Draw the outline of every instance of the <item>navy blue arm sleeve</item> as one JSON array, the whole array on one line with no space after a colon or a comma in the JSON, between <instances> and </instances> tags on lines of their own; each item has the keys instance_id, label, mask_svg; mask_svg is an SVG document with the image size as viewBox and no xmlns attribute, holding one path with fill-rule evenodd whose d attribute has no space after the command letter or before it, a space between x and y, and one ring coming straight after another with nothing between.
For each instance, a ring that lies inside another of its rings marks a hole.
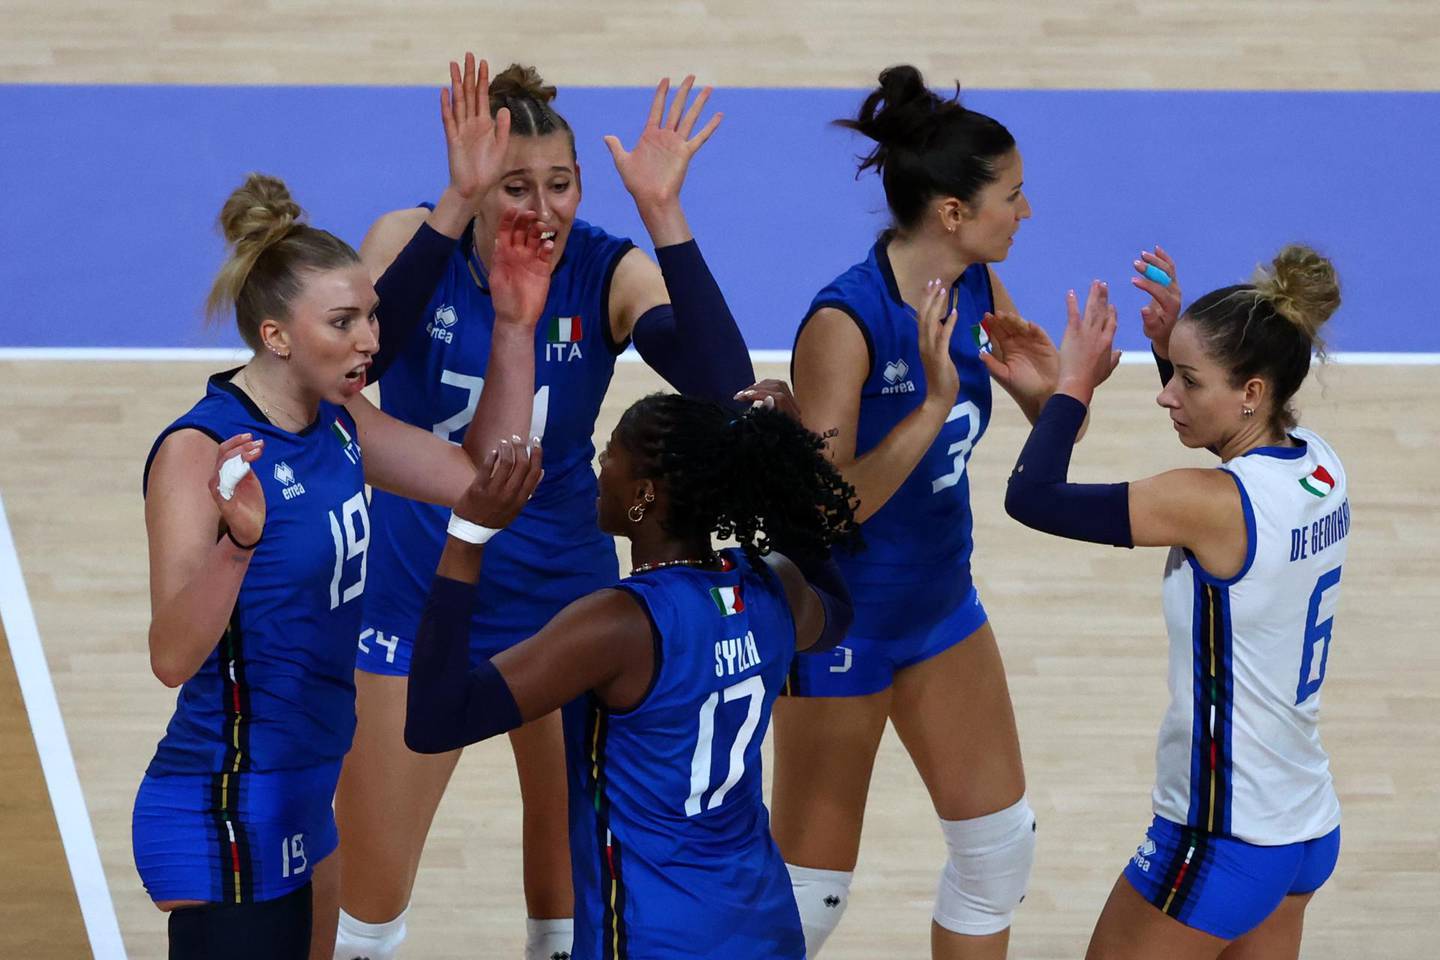
<instances>
[{"instance_id":1,"label":"navy blue arm sleeve","mask_svg":"<svg viewBox=\"0 0 1440 960\"><path fill-rule=\"evenodd\" d=\"M441 280L450 257L458 241L440 234L423 222L406 245L377 281L375 287L379 299L380 343L368 375L369 382L377 382L394 361L423 319L425 309Z\"/></svg>"},{"instance_id":2,"label":"navy blue arm sleeve","mask_svg":"<svg viewBox=\"0 0 1440 960\"><path fill-rule=\"evenodd\" d=\"M1008 515L1029 527L1066 538L1126 547L1133 547L1129 516L1128 484L1078 484L1066 482L1071 454L1088 409L1080 401L1062 393L1051 396L1035 423L1008 482L1005 506Z\"/></svg>"},{"instance_id":3,"label":"navy blue arm sleeve","mask_svg":"<svg viewBox=\"0 0 1440 960\"><path fill-rule=\"evenodd\" d=\"M840 571L829 551L819 557L786 554L805 577L811 588L820 600L825 616L825 623L820 635L814 644L801 652L805 653L816 653L831 650L841 643L853 622L853 603L851 595Z\"/></svg>"},{"instance_id":4,"label":"navy blue arm sleeve","mask_svg":"<svg viewBox=\"0 0 1440 960\"><path fill-rule=\"evenodd\" d=\"M472 670L469 666L469 631L476 593L476 585L436 576L428 596L413 651L409 680L404 737L407 747L418 753L443 753L520 727L523 721L518 705L501 674L488 659Z\"/></svg>"},{"instance_id":5,"label":"navy blue arm sleeve","mask_svg":"<svg viewBox=\"0 0 1440 960\"><path fill-rule=\"evenodd\" d=\"M656 255L672 304L653 307L638 318L631 336L638 352L650 367L681 393L715 400L734 406L733 394L756 381L748 350L723 294L701 254L696 240L655 249Z\"/></svg>"},{"instance_id":6,"label":"navy blue arm sleeve","mask_svg":"<svg viewBox=\"0 0 1440 960\"><path fill-rule=\"evenodd\" d=\"M1154 356L1162 385L1166 386L1174 374L1174 365L1167 359L1161 358L1152 345L1152 355Z\"/></svg>"}]
</instances>

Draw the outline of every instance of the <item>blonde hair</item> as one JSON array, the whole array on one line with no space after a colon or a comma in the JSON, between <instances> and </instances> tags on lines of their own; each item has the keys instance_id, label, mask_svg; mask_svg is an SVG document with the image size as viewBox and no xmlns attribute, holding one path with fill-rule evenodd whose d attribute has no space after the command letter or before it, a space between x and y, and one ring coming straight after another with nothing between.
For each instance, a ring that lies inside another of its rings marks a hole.
<instances>
[{"instance_id":1,"label":"blonde hair","mask_svg":"<svg viewBox=\"0 0 1440 960\"><path fill-rule=\"evenodd\" d=\"M1186 312L1210 355L1229 372L1231 383L1237 387L1255 376L1268 380L1275 395L1271 426L1279 433L1294 428L1298 420L1290 402L1308 374L1313 353L1324 355L1325 344L1320 330L1342 302L1338 277L1332 261L1306 245L1294 244L1285 246L1268 265L1259 266L1251 283L1217 289L1197 299Z\"/></svg>"},{"instance_id":2,"label":"blonde hair","mask_svg":"<svg viewBox=\"0 0 1440 960\"><path fill-rule=\"evenodd\" d=\"M206 312L212 319L234 308L237 327L248 346L257 351L261 348L259 329L263 319L289 320L289 304L300 291L304 272L347 266L359 262L358 254L344 241L330 233L301 222L304 214L281 179L253 172L229 195L218 216L218 226L231 252L216 277L206 301Z\"/></svg>"}]
</instances>

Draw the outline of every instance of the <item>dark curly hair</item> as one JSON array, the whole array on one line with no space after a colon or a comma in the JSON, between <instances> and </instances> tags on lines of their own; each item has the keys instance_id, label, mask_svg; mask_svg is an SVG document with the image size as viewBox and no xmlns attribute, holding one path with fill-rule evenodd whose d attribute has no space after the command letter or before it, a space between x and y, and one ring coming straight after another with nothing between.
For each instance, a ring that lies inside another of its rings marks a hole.
<instances>
[{"instance_id":1,"label":"dark curly hair","mask_svg":"<svg viewBox=\"0 0 1440 960\"><path fill-rule=\"evenodd\" d=\"M663 527L676 537L733 536L750 557L759 557L775 549L796 557L818 555L835 543L855 550L860 544L854 512L856 493L823 453L824 440L775 409L752 409L742 414L711 400L656 392L637 401L621 416L616 435L635 459L637 475L664 483L670 506Z\"/></svg>"}]
</instances>

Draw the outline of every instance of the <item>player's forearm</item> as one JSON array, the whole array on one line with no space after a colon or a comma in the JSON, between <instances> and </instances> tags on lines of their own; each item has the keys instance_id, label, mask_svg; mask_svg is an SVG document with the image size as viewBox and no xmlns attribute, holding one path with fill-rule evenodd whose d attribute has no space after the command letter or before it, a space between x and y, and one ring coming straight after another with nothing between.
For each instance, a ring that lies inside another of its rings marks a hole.
<instances>
[{"instance_id":1,"label":"player's forearm","mask_svg":"<svg viewBox=\"0 0 1440 960\"><path fill-rule=\"evenodd\" d=\"M497 448L501 440L513 441L517 437L527 445L530 440L535 387L535 365L534 324L503 322L498 317L491 337L491 351L487 366L485 382L471 422L463 441L464 450L474 464L481 465L488 454Z\"/></svg>"},{"instance_id":2,"label":"player's forearm","mask_svg":"<svg viewBox=\"0 0 1440 960\"><path fill-rule=\"evenodd\" d=\"M655 248L684 243L694 238L678 196L673 198L646 200L636 199L637 210Z\"/></svg>"},{"instance_id":3,"label":"player's forearm","mask_svg":"<svg viewBox=\"0 0 1440 960\"><path fill-rule=\"evenodd\" d=\"M859 502L856 512L856 521L863 522L884 506L919 464L943 426L948 410L926 402L902 419L879 444L851 462L837 465L844 479L855 488Z\"/></svg>"},{"instance_id":4,"label":"player's forearm","mask_svg":"<svg viewBox=\"0 0 1440 960\"><path fill-rule=\"evenodd\" d=\"M223 537L210 550L192 576L179 591L156 606L152 614L148 640L152 669L156 677L170 687L180 686L198 671L223 636L230 622L239 592L254 550L242 550L227 537Z\"/></svg>"}]
</instances>

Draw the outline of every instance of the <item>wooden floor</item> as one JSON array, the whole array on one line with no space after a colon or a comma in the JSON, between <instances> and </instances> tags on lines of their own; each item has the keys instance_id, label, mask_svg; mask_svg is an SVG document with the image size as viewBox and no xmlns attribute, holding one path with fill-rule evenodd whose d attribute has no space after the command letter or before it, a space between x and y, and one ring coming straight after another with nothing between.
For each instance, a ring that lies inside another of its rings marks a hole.
<instances>
[{"instance_id":1,"label":"wooden floor","mask_svg":"<svg viewBox=\"0 0 1440 960\"><path fill-rule=\"evenodd\" d=\"M863 86L888 62L915 61L938 83L954 76L974 87L1341 90L1440 90L1440 5L1431 0L925 0L900 5L871 0L695 0L666 4L621 0L557 0L544 4L277 0L0 0L0 83L437 84L442 64L468 45L495 61L533 60L558 84L643 84L691 70L720 86ZM1304 957L1316 960L1440 957L1440 647L1433 628L1440 601L1440 389L1433 368L1331 368L1301 398L1306 422L1332 440L1351 472L1355 527L1324 698L1324 729L1344 807L1344 843L1337 875L1313 903ZM200 395L208 366L0 362L0 482L130 957L164 957L164 921L145 899L130 857L129 820L135 789L175 700L146 668L147 574L138 478L154 434ZM1148 820L1155 734L1165 699L1165 645L1159 607L1160 551L1116 551L1050 540L1007 521L1001 508L1003 483L1024 435L1018 414L1002 402L972 465L979 581L1006 657L1041 835L1033 888L1014 929L1012 958L1079 958L1097 911ZM438 817L416 891L406 958L519 958L522 940L516 784L506 746L489 743L467 754ZM926 956L928 916L944 848L922 787L893 737L887 737L877 772L851 910L824 955L829 960ZM56 851L21 712L0 660L0 957L82 956L63 858ZM1081 479L1126 479L1205 458L1182 451L1153 402L1153 372L1124 366L1098 398L1094 427L1075 458ZM640 367L622 366L597 430L604 435L628 401L659 384Z\"/></svg>"},{"instance_id":2,"label":"wooden floor","mask_svg":"<svg viewBox=\"0 0 1440 960\"><path fill-rule=\"evenodd\" d=\"M1333 442L1351 471L1354 530L1324 697L1324 729L1344 807L1344 845L1338 872L1313 905L1305 957L1341 960L1434 956L1440 884L1440 648L1431 625L1440 597L1436 500L1440 498L1440 387L1428 368L1333 367L1301 398L1305 421ZM148 674L146 566L138 471L154 433L201 393L206 365L0 363L0 480L130 956L163 957L164 923L145 898L131 861L129 819L135 788L175 698ZM1061 542L1024 530L1002 515L1003 482L1023 439L1021 417L1007 404L997 403L995 421L972 463L979 582L1006 656L1041 836L1034 886L1015 926L1012 957L1039 960L1079 957L1104 896L1147 824L1155 732L1165 700L1165 644L1158 602L1162 551L1120 551ZM415 895L408 958L519 957L523 935L518 856L519 819L512 763L503 744L487 744L467 754L438 818ZM893 737L888 737L877 772L852 907L824 956L834 959L925 956L928 914L944 849L923 789ZM1154 373L1145 367L1122 367L1097 400L1094 426L1076 456L1076 477L1119 480L1206 458L1180 449L1154 400ZM597 429L605 435L627 402L659 384L641 366L624 364ZM33 909L47 906L49 896L31 895Z\"/></svg>"}]
</instances>

